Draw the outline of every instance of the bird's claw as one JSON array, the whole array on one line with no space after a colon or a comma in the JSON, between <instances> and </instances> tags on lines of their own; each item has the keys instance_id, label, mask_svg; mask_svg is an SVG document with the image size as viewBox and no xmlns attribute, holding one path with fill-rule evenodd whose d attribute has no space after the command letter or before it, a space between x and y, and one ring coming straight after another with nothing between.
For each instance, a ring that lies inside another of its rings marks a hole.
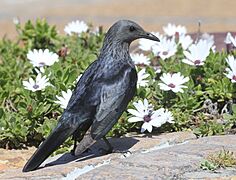
<instances>
[{"instance_id":1,"label":"bird's claw","mask_svg":"<svg viewBox=\"0 0 236 180\"><path fill-rule=\"evenodd\" d=\"M132 154L130 150L113 150L113 153L117 153L128 154Z\"/></svg>"},{"instance_id":2,"label":"bird's claw","mask_svg":"<svg viewBox=\"0 0 236 180\"><path fill-rule=\"evenodd\" d=\"M105 155L108 154L113 153L113 149L109 149L99 148L98 152L99 150L99 154Z\"/></svg>"},{"instance_id":3,"label":"bird's claw","mask_svg":"<svg viewBox=\"0 0 236 180\"><path fill-rule=\"evenodd\" d=\"M90 148L88 148L82 153L88 153L92 151ZM72 149L70 153L71 153L72 156L76 156L75 153L75 149Z\"/></svg>"}]
</instances>

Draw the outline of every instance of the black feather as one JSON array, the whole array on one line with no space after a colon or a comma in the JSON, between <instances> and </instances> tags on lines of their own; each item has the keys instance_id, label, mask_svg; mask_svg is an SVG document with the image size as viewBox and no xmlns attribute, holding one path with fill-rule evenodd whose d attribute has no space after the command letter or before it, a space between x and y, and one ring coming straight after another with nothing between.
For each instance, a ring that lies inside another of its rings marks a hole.
<instances>
[{"instance_id":1,"label":"black feather","mask_svg":"<svg viewBox=\"0 0 236 180\"><path fill-rule=\"evenodd\" d=\"M135 94L137 79L137 75L135 67L129 54L129 46L132 41L139 38L145 38L159 41L156 37L150 33L145 32L138 24L128 20L122 20L115 23L108 31L105 37L103 46L97 60L88 67L77 84L66 109L59 121L57 126L46 140L39 147L23 168L23 172L31 171L37 169L44 160L54 151L70 136L75 133L77 133L84 137L79 137L81 140L75 151L76 155L80 154L90 146L98 139L104 137L117 121ZM132 29L136 29L131 31L130 28Z\"/></svg>"}]
</instances>

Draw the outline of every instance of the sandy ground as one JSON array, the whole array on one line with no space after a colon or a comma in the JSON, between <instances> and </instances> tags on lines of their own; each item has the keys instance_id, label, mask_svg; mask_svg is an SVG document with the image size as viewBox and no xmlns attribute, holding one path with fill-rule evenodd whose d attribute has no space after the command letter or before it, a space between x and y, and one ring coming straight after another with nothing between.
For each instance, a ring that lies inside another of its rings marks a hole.
<instances>
[{"instance_id":1,"label":"sandy ground","mask_svg":"<svg viewBox=\"0 0 236 180\"><path fill-rule=\"evenodd\" d=\"M38 17L47 19L52 24L57 25L62 34L64 26L69 22L76 19L83 20L87 22L91 22L96 25L103 25L107 28L109 26L115 21L119 19L131 19L138 22L148 30L157 31L162 31L162 26L170 22L184 25L188 28L189 32L193 32L197 30L198 21L201 21L202 25L202 31L207 32L211 32L236 31L236 15L235 13L236 1L222 0L161 0L93 0L12 0L0 0L0 37L6 34L11 37L15 36L16 32L12 21L13 17L19 17L22 23L29 19L35 19Z\"/></svg>"}]
</instances>

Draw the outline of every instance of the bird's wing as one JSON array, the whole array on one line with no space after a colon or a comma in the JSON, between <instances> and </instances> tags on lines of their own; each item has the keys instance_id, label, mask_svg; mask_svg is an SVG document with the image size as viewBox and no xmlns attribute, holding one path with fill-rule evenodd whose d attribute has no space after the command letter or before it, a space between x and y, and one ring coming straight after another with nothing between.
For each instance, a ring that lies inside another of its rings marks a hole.
<instances>
[{"instance_id":1,"label":"bird's wing","mask_svg":"<svg viewBox=\"0 0 236 180\"><path fill-rule=\"evenodd\" d=\"M131 68L130 65L128 69L127 67L120 75L115 77L112 81L113 82L105 83L102 87L100 97L100 102L98 106L97 107L96 115L91 128L91 134L94 140L95 139L99 139L107 134L107 133L113 126L115 124L126 108L129 102L133 97L136 91L137 75L135 68Z\"/></svg>"},{"instance_id":2,"label":"bird's wing","mask_svg":"<svg viewBox=\"0 0 236 180\"><path fill-rule=\"evenodd\" d=\"M94 105L98 102L92 102L90 94L91 84L93 84L96 79L98 70L101 64L96 60L87 68L78 82L74 91L68 103L66 110L67 111L75 113L79 110L81 110L80 106L81 107L83 107L87 105Z\"/></svg>"}]
</instances>

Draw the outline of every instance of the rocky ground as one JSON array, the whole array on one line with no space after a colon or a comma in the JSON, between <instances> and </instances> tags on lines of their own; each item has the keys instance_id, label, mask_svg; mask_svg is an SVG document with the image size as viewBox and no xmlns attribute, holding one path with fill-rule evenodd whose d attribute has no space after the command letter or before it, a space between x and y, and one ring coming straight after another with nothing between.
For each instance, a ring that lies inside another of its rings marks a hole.
<instances>
[{"instance_id":1,"label":"rocky ground","mask_svg":"<svg viewBox=\"0 0 236 180\"><path fill-rule=\"evenodd\" d=\"M215 172L203 170L200 167L201 162L210 154L218 152L223 149L229 150L236 153L236 136L232 135L205 137L197 139L191 132L177 132L175 133L163 134L150 137L146 136L134 136L119 138L112 138L110 141L116 149L125 153L115 153L99 156L98 149L103 146L103 142L101 141L95 144L88 153L84 153L81 157L75 158L68 153L50 158L41 166L43 167L33 172L25 173L21 172L22 167L35 149L32 148L28 150L0 150L0 179L12 179L16 180L27 179L31 180L40 179L64 179L68 180L75 179L139 179L141 180L146 179L214 179L231 180L236 179L236 168L229 168L216 170Z\"/></svg>"}]
</instances>

